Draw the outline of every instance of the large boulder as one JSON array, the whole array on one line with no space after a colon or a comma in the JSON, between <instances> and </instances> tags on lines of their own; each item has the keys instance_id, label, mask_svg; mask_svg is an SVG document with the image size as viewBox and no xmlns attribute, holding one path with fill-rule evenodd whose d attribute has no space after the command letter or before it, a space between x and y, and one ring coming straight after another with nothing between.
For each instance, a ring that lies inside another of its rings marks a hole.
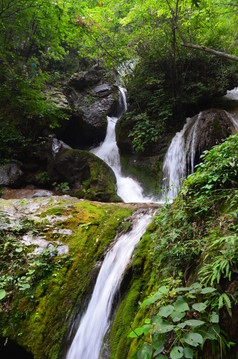
<instances>
[{"instance_id":1,"label":"large boulder","mask_svg":"<svg viewBox=\"0 0 238 359\"><path fill-rule=\"evenodd\" d=\"M15 162L13 162L4 165L0 167L0 186L8 186L15 187L21 185L23 178L23 172L21 169L21 165Z\"/></svg>"},{"instance_id":2,"label":"large boulder","mask_svg":"<svg viewBox=\"0 0 238 359\"><path fill-rule=\"evenodd\" d=\"M119 91L118 86L112 85L113 81L111 77L108 83L108 74L103 70L97 67L93 67L87 71L73 74L65 86L64 91L65 94L72 110L72 114L69 121L67 121L64 125L63 131L57 133L58 137L74 148L88 149L89 148L97 145L105 139L107 127L107 116L117 115L119 104Z\"/></svg>"},{"instance_id":3,"label":"large boulder","mask_svg":"<svg viewBox=\"0 0 238 359\"><path fill-rule=\"evenodd\" d=\"M194 166L200 162L200 157L203 151L209 150L214 146L219 143L224 141L224 139L238 131L238 117L237 119L227 112L221 109L211 109L201 112L192 118L189 123L184 134L187 151L187 162L189 168L189 164L191 156L194 156ZM188 167L188 174L190 171ZM194 153L189 153L192 151Z\"/></svg>"},{"instance_id":4,"label":"large boulder","mask_svg":"<svg viewBox=\"0 0 238 359\"><path fill-rule=\"evenodd\" d=\"M110 202L121 201L116 192L116 181L114 173L108 165L91 153L83 150L76 150L64 149L58 153L48 166L48 172L51 180L60 183L67 182L71 190L70 194L78 197L88 199L106 202Z\"/></svg>"}]
</instances>

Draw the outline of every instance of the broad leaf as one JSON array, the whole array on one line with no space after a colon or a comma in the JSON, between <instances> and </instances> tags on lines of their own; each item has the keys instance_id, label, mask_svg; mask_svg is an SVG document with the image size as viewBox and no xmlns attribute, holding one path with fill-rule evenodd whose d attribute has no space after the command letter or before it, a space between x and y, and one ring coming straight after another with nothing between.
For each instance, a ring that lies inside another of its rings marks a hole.
<instances>
[{"instance_id":1,"label":"broad leaf","mask_svg":"<svg viewBox=\"0 0 238 359\"><path fill-rule=\"evenodd\" d=\"M218 313L214 312L213 311L210 315L210 322L213 323L219 323L219 317Z\"/></svg>"},{"instance_id":2,"label":"broad leaf","mask_svg":"<svg viewBox=\"0 0 238 359\"><path fill-rule=\"evenodd\" d=\"M7 294L5 290L4 289L0 289L0 300L4 299L5 298Z\"/></svg>"},{"instance_id":3,"label":"broad leaf","mask_svg":"<svg viewBox=\"0 0 238 359\"><path fill-rule=\"evenodd\" d=\"M157 333L166 333L172 331L174 329L174 325L170 325L172 324L161 322L163 323L157 323L155 326L154 331Z\"/></svg>"},{"instance_id":4,"label":"broad leaf","mask_svg":"<svg viewBox=\"0 0 238 359\"><path fill-rule=\"evenodd\" d=\"M138 359L150 359L152 356L152 348L150 344L145 344L138 353L137 355Z\"/></svg>"},{"instance_id":5,"label":"broad leaf","mask_svg":"<svg viewBox=\"0 0 238 359\"><path fill-rule=\"evenodd\" d=\"M187 334L182 338L183 340L183 341L192 346L197 347L198 345L203 343L203 337L198 333L191 333L191 332Z\"/></svg>"},{"instance_id":6,"label":"broad leaf","mask_svg":"<svg viewBox=\"0 0 238 359\"><path fill-rule=\"evenodd\" d=\"M193 357L193 352L192 348L186 347L184 349L184 357L187 359L192 359Z\"/></svg>"},{"instance_id":7,"label":"broad leaf","mask_svg":"<svg viewBox=\"0 0 238 359\"><path fill-rule=\"evenodd\" d=\"M176 311L180 312L184 312L189 310L189 307L187 303L183 298L184 297L179 297L174 304L174 307Z\"/></svg>"},{"instance_id":8,"label":"broad leaf","mask_svg":"<svg viewBox=\"0 0 238 359\"><path fill-rule=\"evenodd\" d=\"M186 314L186 312L183 312L173 311L171 315L171 317L173 321L174 323L175 321L175 323L180 321Z\"/></svg>"},{"instance_id":9,"label":"broad leaf","mask_svg":"<svg viewBox=\"0 0 238 359\"><path fill-rule=\"evenodd\" d=\"M205 322L200 320L190 319L192 320L187 320L183 322L183 324L194 327L200 326L204 324L205 324Z\"/></svg>"},{"instance_id":10,"label":"broad leaf","mask_svg":"<svg viewBox=\"0 0 238 359\"><path fill-rule=\"evenodd\" d=\"M201 292L202 294L206 294L211 293L215 291L216 291L216 289L212 287L206 287L202 289Z\"/></svg>"},{"instance_id":11,"label":"broad leaf","mask_svg":"<svg viewBox=\"0 0 238 359\"><path fill-rule=\"evenodd\" d=\"M173 312L174 308L172 305L166 305L168 306L161 307L159 311L159 314L161 317L165 317L166 318Z\"/></svg>"},{"instance_id":12,"label":"broad leaf","mask_svg":"<svg viewBox=\"0 0 238 359\"><path fill-rule=\"evenodd\" d=\"M192 308L199 312L200 312L204 311L207 307L208 306L204 303L196 303L192 305Z\"/></svg>"},{"instance_id":13,"label":"broad leaf","mask_svg":"<svg viewBox=\"0 0 238 359\"><path fill-rule=\"evenodd\" d=\"M175 346L170 353L170 355L171 359L178 359L183 357L183 351L184 353L183 347L179 346Z\"/></svg>"}]
</instances>

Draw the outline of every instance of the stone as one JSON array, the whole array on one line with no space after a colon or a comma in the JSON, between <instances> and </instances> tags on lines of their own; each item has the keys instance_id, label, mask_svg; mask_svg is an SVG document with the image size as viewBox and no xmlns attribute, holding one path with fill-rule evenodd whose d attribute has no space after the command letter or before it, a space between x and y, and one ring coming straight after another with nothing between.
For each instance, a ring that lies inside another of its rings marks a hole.
<instances>
[{"instance_id":1,"label":"stone","mask_svg":"<svg viewBox=\"0 0 238 359\"><path fill-rule=\"evenodd\" d=\"M0 167L0 185L3 186L11 186L16 187L14 186L19 186L22 181L23 177L23 172L21 169L21 165L15 162L13 162L4 165Z\"/></svg>"},{"instance_id":2,"label":"stone","mask_svg":"<svg viewBox=\"0 0 238 359\"><path fill-rule=\"evenodd\" d=\"M67 149L60 151L48 166L48 171L51 181L59 183L66 182L70 185L70 194L79 198L82 198L100 201L111 202L118 201L121 199L117 196L116 189L116 181L114 173L109 166L93 154L89 152L81 150L70 150Z\"/></svg>"}]
</instances>

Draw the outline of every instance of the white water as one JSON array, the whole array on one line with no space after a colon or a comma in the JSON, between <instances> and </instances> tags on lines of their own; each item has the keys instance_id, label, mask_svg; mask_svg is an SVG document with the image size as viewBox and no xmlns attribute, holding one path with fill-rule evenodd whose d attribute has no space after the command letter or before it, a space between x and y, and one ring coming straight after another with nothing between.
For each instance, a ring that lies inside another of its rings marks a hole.
<instances>
[{"instance_id":1,"label":"white water","mask_svg":"<svg viewBox=\"0 0 238 359\"><path fill-rule=\"evenodd\" d=\"M175 135L169 147L164 159L163 168L163 175L165 183L163 187L166 199L170 200L175 198L181 186L182 182L186 176L187 162L187 157L189 152L191 155L191 164L190 162L192 173L194 170L194 160L195 154L196 136L196 132L199 120L199 115L192 125L191 124L192 118L188 118L182 130ZM185 140L185 134L187 130L191 125L190 131L186 143Z\"/></svg>"},{"instance_id":2,"label":"white water","mask_svg":"<svg viewBox=\"0 0 238 359\"><path fill-rule=\"evenodd\" d=\"M235 88L229 91L227 91L227 94L223 97L230 100L238 100L238 87Z\"/></svg>"},{"instance_id":3,"label":"white water","mask_svg":"<svg viewBox=\"0 0 238 359\"><path fill-rule=\"evenodd\" d=\"M193 173L195 168L195 159L196 151L199 149L198 144L198 131L199 123L202 115L201 111L196 118L188 118L182 130L175 135L169 147L164 159L163 168L163 172L164 184L163 189L164 191L163 200L170 200L174 199L177 195L180 188L184 180L189 173ZM238 131L238 118L233 117L230 113L226 112L229 119L235 130ZM238 91L235 92L238 94Z\"/></svg>"},{"instance_id":4,"label":"white water","mask_svg":"<svg viewBox=\"0 0 238 359\"><path fill-rule=\"evenodd\" d=\"M80 325L67 355L67 359L98 359L104 336L105 336L110 324L109 318L111 313L114 296L120 284L122 276L130 259L134 249L147 227L151 220L151 216L147 214L137 218L136 223L134 223L131 231L121 236L113 247L108 253L105 258L99 273L91 299L88 306L87 310L81 320Z\"/></svg>"},{"instance_id":5,"label":"white water","mask_svg":"<svg viewBox=\"0 0 238 359\"><path fill-rule=\"evenodd\" d=\"M116 124L119 118L113 117L108 117L108 122L107 133L104 142L98 147L92 150L95 155L100 158L110 166L114 172L116 177L117 185L117 194L121 197L124 202L129 203L140 203L151 202L154 200L151 198L143 195L143 190L139 183L132 178L123 176L121 172L121 165L119 151L116 141L116 137L115 130ZM121 87L120 90L123 101L124 110L126 111L127 107L126 101L125 90Z\"/></svg>"}]
</instances>

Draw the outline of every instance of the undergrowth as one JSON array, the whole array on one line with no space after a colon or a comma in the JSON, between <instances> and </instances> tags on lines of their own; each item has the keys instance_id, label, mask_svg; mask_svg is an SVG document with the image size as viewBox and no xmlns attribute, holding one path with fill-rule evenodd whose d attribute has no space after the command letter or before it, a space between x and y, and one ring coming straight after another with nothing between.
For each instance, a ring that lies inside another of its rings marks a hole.
<instances>
[{"instance_id":1,"label":"undergrowth","mask_svg":"<svg viewBox=\"0 0 238 359\"><path fill-rule=\"evenodd\" d=\"M235 342L237 305L238 233L238 193L237 189L238 177L238 135L233 135L222 144L203 154L203 161L197 168L196 172L186 180L178 196L172 204L167 204L159 212L155 218L156 229L151 235L151 249L154 253L154 262L155 284L156 288L140 306L139 310L144 314L139 326L132 324L129 337L135 339L131 348L137 348L136 352L132 350L128 357L142 359L213 358L235 358L236 352Z\"/></svg>"}]
</instances>

